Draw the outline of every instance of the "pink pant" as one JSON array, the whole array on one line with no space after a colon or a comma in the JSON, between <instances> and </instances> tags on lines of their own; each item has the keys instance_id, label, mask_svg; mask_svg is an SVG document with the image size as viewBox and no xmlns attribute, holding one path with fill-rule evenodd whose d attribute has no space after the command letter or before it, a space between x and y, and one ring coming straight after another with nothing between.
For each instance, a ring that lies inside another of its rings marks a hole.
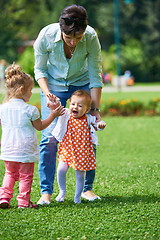
<instances>
[{"instance_id":1,"label":"pink pant","mask_svg":"<svg viewBox=\"0 0 160 240\"><path fill-rule=\"evenodd\" d=\"M33 178L34 167L34 163L23 163L17 162L5 161L4 160L6 169L5 174L3 181L2 187L0 189L0 199L5 198L9 198L10 200L13 196L13 194L14 190L13 190L15 182L19 180L20 180L19 185L19 196L17 197L18 203L18 205L27 206L29 205L30 199L30 195Z\"/></svg>"}]
</instances>

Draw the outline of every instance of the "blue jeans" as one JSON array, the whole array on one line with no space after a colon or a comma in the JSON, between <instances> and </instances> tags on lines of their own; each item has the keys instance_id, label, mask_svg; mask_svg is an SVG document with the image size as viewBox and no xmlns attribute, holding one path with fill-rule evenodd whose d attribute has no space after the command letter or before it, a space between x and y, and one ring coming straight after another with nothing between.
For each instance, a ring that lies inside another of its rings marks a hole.
<instances>
[{"instance_id":1,"label":"blue jeans","mask_svg":"<svg viewBox=\"0 0 160 240\"><path fill-rule=\"evenodd\" d=\"M40 182L41 194L43 194L47 193L51 195L53 193L53 189L54 179L56 168L56 162L57 146L58 142L57 141L51 134L51 132L55 126L57 121L57 119L55 119L47 128L42 131L42 137L40 145L40 155L39 170ZM75 86L70 86L67 92L58 92L52 91L50 92L57 96L60 100L62 105L65 106L67 101L71 96L73 92L79 89L83 89L87 91L89 91L89 84L87 84L87 85L79 87ZM84 191L92 190L92 186L94 181L95 175L95 170L91 170L86 172L86 178L85 182ZM50 109L46 107L46 98L45 96L42 92L41 95L42 116L42 120L48 117L49 113L50 113Z\"/></svg>"}]
</instances>

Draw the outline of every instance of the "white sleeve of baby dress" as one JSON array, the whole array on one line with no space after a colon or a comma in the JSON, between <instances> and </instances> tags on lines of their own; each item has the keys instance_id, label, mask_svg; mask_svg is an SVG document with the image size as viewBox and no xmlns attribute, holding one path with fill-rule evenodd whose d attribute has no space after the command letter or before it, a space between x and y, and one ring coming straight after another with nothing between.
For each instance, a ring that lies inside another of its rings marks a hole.
<instances>
[{"instance_id":1,"label":"white sleeve of baby dress","mask_svg":"<svg viewBox=\"0 0 160 240\"><path fill-rule=\"evenodd\" d=\"M52 132L52 135L55 137L58 142L62 141L63 137L65 134L67 130L67 124L70 116L69 111L69 109L66 109L64 115L63 115L59 117L58 118L57 123Z\"/></svg>"},{"instance_id":2,"label":"white sleeve of baby dress","mask_svg":"<svg viewBox=\"0 0 160 240\"><path fill-rule=\"evenodd\" d=\"M96 117L91 115L92 114L87 114L88 124L90 128L91 135L93 144L98 145L99 145L98 142L98 136L97 136L95 128L96 128Z\"/></svg>"}]
</instances>

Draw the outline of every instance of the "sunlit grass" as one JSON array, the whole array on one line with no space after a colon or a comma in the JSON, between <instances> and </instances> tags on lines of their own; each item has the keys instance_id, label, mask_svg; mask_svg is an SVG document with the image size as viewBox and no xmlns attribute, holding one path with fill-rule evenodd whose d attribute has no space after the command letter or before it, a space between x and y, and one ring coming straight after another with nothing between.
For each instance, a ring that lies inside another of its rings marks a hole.
<instances>
[{"instance_id":1,"label":"sunlit grass","mask_svg":"<svg viewBox=\"0 0 160 240\"><path fill-rule=\"evenodd\" d=\"M146 103L154 98L160 98L160 94L157 90L157 92L103 92L102 99L102 100L109 101L110 99L115 101L125 99L135 99L140 101L144 101L142 102Z\"/></svg>"},{"instance_id":2,"label":"sunlit grass","mask_svg":"<svg viewBox=\"0 0 160 240\"><path fill-rule=\"evenodd\" d=\"M67 176L67 195L65 203L58 203L54 200L58 193L57 181L55 179L55 189L52 198L52 202L50 206L37 209L18 209L16 197L18 193L18 184L16 184L14 197L11 201L11 208L6 210L0 209L0 239L13 240L42 240L46 239L61 240L106 240L110 239L137 240L145 239L152 240L156 240L160 239L160 225L159 221L160 205L160 196L159 192L160 180L160 164L159 160L160 132L160 117L104 117L103 119L107 124L107 128L103 131L98 132L100 146L97 147L97 168L96 177L94 185L94 191L101 197L101 201L89 202L82 200L82 204L77 205L73 203L75 187L75 170L69 169ZM32 201L36 203L40 196L38 171L36 163L32 192ZM3 161L0 161L0 183L2 183L4 172L4 166ZM34 94L31 103L39 102L39 94ZM38 132L39 141L41 136L41 132Z\"/></svg>"}]
</instances>

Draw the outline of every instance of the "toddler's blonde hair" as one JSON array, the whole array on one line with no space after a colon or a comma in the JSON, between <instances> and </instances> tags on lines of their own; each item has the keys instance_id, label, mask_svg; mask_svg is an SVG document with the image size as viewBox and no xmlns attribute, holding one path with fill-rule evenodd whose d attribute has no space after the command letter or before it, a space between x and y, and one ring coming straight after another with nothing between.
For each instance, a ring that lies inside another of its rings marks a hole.
<instances>
[{"instance_id":1,"label":"toddler's blonde hair","mask_svg":"<svg viewBox=\"0 0 160 240\"><path fill-rule=\"evenodd\" d=\"M89 92L88 92L84 90L78 89L80 90L76 90L71 96L70 101L72 97L72 96L76 96L85 98L86 100L86 104L88 108L91 106L92 100L90 95Z\"/></svg>"},{"instance_id":2,"label":"toddler's blonde hair","mask_svg":"<svg viewBox=\"0 0 160 240\"><path fill-rule=\"evenodd\" d=\"M28 87L34 84L33 78L30 75L23 72L20 66L14 63L8 67L5 71L6 83L6 94L5 101L7 101L13 97L18 97L20 93L20 89L23 89L23 94L25 94L28 89Z\"/></svg>"}]
</instances>

